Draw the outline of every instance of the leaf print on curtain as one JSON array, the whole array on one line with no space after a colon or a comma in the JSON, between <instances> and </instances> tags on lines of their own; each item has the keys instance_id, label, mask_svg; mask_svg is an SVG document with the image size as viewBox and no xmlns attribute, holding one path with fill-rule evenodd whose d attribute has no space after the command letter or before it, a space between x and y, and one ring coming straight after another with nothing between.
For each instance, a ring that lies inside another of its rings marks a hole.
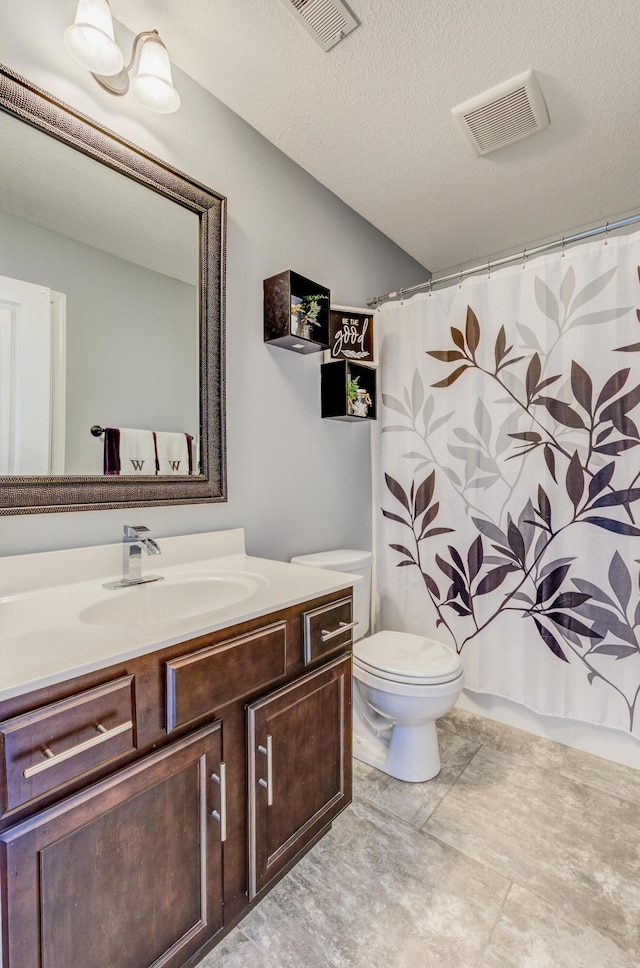
<instances>
[{"instance_id":1,"label":"leaf print on curtain","mask_svg":"<svg viewBox=\"0 0 640 968\"><path fill-rule=\"evenodd\" d=\"M617 727L640 734L640 235L583 245L566 254L554 253L451 288L383 307L380 314L382 415L378 428L375 486L380 623L385 627L429 634L454 646L463 658L466 688L518 701L542 713Z\"/></svg>"}]
</instances>

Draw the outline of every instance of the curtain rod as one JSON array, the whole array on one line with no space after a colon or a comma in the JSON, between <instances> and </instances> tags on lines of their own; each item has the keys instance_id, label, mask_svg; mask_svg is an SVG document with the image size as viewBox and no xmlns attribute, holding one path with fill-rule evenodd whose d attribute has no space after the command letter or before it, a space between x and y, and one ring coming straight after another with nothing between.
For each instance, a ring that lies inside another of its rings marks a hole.
<instances>
[{"instance_id":1,"label":"curtain rod","mask_svg":"<svg viewBox=\"0 0 640 968\"><path fill-rule=\"evenodd\" d=\"M424 282L405 289L401 289L376 297L367 303L367 306L376 308L385 302L411 295L424 290L431 290L436 286L454 280L461 280L466 276L485 271L531 257L546 251L598 235L619 229L634 223L640 222L640 214L614 222L608 222L602 226L533 247L493 261L490 260L460 271L428 280Z\"/></svg>"}]
</instances>

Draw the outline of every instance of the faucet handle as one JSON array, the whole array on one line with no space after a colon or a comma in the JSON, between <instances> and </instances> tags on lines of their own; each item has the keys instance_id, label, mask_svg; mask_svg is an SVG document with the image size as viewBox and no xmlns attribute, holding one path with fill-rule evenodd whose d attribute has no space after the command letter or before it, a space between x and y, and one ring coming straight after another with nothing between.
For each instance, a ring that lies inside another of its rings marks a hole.
<instances>
[{"instance_id":1,"label":"faucet handle","mask_svg":"<svg viewBox=\"0 0 640 968\"><path fill-rule=\"evenodd\" d=\"M138 537L143 534L149 532L149 530L146 526L140 525L132 526L128 525L124 525L124 537L130 538L134 538Z\"/></svg>"}]
</instances>

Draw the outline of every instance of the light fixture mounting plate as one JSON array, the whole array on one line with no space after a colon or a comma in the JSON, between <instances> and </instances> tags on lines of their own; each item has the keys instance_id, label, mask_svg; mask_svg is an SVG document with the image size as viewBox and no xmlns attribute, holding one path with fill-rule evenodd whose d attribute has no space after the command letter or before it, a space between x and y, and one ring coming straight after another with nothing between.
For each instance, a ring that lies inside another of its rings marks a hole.
<instances>
[{"instance_id":1,"label":"light fixture mounting plate","mask_svg":"<svg viewBox=\"0 0 640 968\"><path fill-rule=\"evenodd\" d=\"M129 76L125 69L117 74L110 76L99 75L95 73L91 72L93 77L102 88L117 96L123 96L128 92L130 85L129 80Z\"/></svg>"}]
</instances>

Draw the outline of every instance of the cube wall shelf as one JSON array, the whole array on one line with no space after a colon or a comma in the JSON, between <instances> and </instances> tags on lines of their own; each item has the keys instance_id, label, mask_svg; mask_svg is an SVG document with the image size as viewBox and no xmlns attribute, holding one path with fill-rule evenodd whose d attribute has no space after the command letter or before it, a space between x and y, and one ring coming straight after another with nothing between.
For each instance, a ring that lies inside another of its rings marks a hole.
<instances>
[{"instance_id":1,"label":"cube wall shelf","mask_svg":"<svg viewBox=\"0 0 640 968\"><path fill-rule=\"evenodd\" d=\"M321 417L348 421L376 420L376 393L377 369L350 361L341 360L322 364L321 369Z\"/></svg>"},{"instance_id":2,"label":"cube wall shelf","mask_svg":"<svg viewBox=\"0 0 640 968\"><path fill-rule=\"evenodd\" d=\"M303 354L322 351L329 347L330 290L289 269L264 280L264 342Z\"/></svg>"}]
</instances>

